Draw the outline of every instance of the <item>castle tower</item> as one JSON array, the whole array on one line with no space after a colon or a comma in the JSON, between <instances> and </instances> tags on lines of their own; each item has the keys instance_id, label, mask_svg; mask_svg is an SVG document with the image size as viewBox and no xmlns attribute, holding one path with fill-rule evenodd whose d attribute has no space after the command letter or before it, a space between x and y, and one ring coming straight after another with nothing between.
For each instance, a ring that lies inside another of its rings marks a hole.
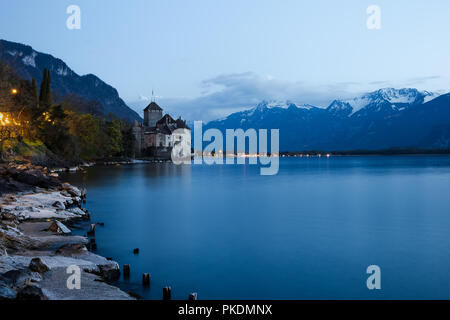
<instances>
[{"instance_id":1,"label":"castle tower","mask_svg":"<svg viewBox=\"0 0 450 320\"><path fill-rule=\"evenodd\" d=\"M155 102L151 102L144 110L144 126L149 127L155 127L158 120L159 121L162 117L163 109L156 104Z\"/></svg>"}]
</instances>

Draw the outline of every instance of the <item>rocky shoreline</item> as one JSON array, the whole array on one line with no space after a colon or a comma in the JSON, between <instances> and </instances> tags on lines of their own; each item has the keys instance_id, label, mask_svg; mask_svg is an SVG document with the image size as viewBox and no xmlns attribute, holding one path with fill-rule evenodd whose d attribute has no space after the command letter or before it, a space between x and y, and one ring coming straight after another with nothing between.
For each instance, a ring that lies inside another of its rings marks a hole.
<instances>
[{"instance_id":1,"label":"rocky shoreline","mask_svg":"<svg viewBox=\"0 0 450 320\"><path fill-rule=\"evenodd\" d=\"M87 249L89 246L87 237L72 235L69 226L75 221L90 220L89 212L81 207L82 202L86 195L86 190L81 190L69 184L60 182L57 174L51 169L29 165L0 165L0 300L130 300L134 297L107 283L120 277L120 269L117 263L95 254ZM80 271L81 285L79 289L67 284L74 268Z\"/></svg>"}]
</instances>

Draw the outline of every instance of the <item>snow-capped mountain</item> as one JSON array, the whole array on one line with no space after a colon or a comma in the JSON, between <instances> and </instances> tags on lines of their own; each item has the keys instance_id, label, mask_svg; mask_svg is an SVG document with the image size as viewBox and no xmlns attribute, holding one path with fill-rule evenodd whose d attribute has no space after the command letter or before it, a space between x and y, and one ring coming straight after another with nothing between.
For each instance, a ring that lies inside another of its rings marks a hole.
<instances>
[{"instance_id":1,"label":"snow-capped mountain","mask_svg":"<svg viewBox=\"0 0 450 320\"><path fill-rule=\"evenodd\" d=\"M280 147L282 151L293 150L311 150L315 149L330 150L377 149L397 147L450 148L450 112L449 94L441 96L434 93L407 88L401 89L385 88L346 100L335 100L326 108L294 103L290 101L263 101L253 108L248 110L232 114L223 119L209 122L206 127L224 130L230 128L265 128L269 129L276 128L280 129ZM419 126L421 119L427 119L423 126Z\"/></svg>"},{"instance_id":2,"label":"snow-capped mountain","mask_svg":"<svg viewBox=\"0 0 450 320\"><path fill-rule=\"evenodd\" d=\"M420 105L437 97L439 94L433 93L426 91L421 91L411 88L396 89L392 88L385 88L372 92L347 100L334 100L327 108L319 107L308 104L298 104L289 100L285 101L279 101L275 100L269 101L264 100L251 109L228 116L216 121L224 121L234 118L238 116L245 120L256 113L261 115L261 112L267 111L269 113L283 112L283 110L294 109L312 110L315 109L326 109L330 114L349 117L367 115L370 113L393 113L403 111L410 107Z\"/></svg>"},{"instance_id":3,"label":"snow-capped mountain","mask_svg":"<svg viewBox=\"0 0 450 320\"><path fill-rule=\"evenodd\" d=\"M394 111L400 111L404 110L410 106L422 104L431 100L438 96L437 94L410 88L397 89L391 88L384 88L349 100L343 101L350 105L352 109L350 116L362 110L378 112L383 111L387 112Z\"/></svg>"},{"instance_id":4,"label":"snow-capped mountain","mask_svg":"<svg viewBox=\"0 0 450 320\"><path fill-rule=\"evenodd\" d=\"M40 53L29 46L4 40L0 40L0 60L5 63L11 66L20 77L27 80L35 78L39 85L42 80L43 68L50 69L52 90L61 97L71 94L77 95L87 101L98 101L101 105L98 111L105 114L113 113L117 117L131 121L141 119L137 113L128 107L120 97L116 89L107 84L95 75L91 74L80 76L67 66L65 62L48 54Z\"/></svg>"}]
</instances>

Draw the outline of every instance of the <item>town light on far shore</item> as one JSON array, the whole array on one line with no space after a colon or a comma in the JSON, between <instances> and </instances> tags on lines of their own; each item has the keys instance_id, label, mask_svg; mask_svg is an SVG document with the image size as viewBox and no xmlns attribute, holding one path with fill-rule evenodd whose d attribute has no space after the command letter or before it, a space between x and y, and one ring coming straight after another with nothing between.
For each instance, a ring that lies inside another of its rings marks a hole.
<instances>
[{"instance_id":1,"label":"town light on far shore","mask_svg":"<svg viewBox=\"0 0 450 320\"><path fill-rule=\"evenodd\" d=\"M18 92L18 90L14 88L11 90L11 94L16 95Z\"/></svg>"}]
</instances>

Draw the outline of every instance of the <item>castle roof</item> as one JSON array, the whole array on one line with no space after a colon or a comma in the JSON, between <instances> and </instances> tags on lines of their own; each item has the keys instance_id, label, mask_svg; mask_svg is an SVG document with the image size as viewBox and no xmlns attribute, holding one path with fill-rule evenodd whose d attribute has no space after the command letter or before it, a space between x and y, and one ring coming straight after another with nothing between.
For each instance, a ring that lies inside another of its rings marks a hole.
<instances>
[{"instance_id":1,"label":"castle roof","mask_svg":"<svg viewBox=\"0 0 450 320\"><path fill-rule=\"evenodd\" d=\"M176 120L176 122L177 128L184 129L189 129L189 130L191 129L187 126L186 121L185 121L180 118Z\"/></svg>"},{"instance_id":2,"label":"castle roof","mask_svg":"<svg viewBox=\"0 0 450 320\"><path fill-rule=\"evenodd\" d=\"M176 123L175 122L175 121L169 114L165 114L158 122L157 120L157 125L168 124Z\"/></svg>"},{"instance_id":3,"label":"castle roof","mask_svg":"<svg viewBox=\"0 0 450 320\"><path fill-rule=\"evenodd\" d=\"M154 102L152 102L143 110L145 111L152 110L161 111L163 110L159 105Z\"/></svg>"}]
</instances>

